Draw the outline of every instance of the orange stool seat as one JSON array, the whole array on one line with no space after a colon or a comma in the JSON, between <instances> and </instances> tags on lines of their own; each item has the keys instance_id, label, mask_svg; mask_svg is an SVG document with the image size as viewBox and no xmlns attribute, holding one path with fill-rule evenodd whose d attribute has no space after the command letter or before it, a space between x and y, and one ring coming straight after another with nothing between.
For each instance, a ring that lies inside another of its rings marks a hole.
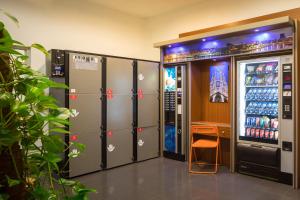
<instances>
[{"instance_id":1,"label":"orange stool seat","mask_svg":"<svg viewBox=\"0 0 300 200\"><path fill-rule=\"evenodd\" d=\"M198 140L192 144L192 147L197 148L216 148L218 146L218 142L217 141L209 140L199 139L201 140Z\"/></svg>"}]
</instances>

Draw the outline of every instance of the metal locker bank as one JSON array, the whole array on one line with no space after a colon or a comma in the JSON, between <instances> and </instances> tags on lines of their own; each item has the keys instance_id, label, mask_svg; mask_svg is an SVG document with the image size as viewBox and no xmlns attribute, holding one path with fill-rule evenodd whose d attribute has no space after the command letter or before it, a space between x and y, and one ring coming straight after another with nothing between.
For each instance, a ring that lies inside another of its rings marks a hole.
<instances>
[{"instance_id":1,"label":"metal locker bank","mask_svg":"<svg viewBox=\"0 0 300 200\"><path fill-rule=\"evenodd\" d=\"M67 145L64 157L65 173L65 177L73 177L101 170L115 167L160 156L159 155L159 137L160 133L159 124L159 63L157 62L140 60L89 53L64 50L56 50L54 49L50 51L50 59L47 59L47 73L50 78L57 82L64 83L69 87L67 90L59 89L51 89L49 94L58 100L59 105L70 109L73 113L69 120L71 125L65 128L71 132L65 135L64 139ZM68 149L68 145L72 142L77 142L85 145L85 149L77 158L68 159L68 153L78 153L79 149L74 146Z\"/></svg>"}]
</instances>

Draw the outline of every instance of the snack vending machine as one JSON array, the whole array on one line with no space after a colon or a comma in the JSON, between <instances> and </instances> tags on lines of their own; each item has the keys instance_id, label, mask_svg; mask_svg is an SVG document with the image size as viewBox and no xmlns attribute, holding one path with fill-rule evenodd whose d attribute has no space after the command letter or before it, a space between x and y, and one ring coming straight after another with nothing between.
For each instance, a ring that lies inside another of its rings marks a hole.
<instances>
[{"instance_id":1,"label":"snack vending machine","mask_svg":"<svg viewBox=\"0 0 300 200\"><path fill-rule=\"evenodd\" d=\"M262 58L250 60L241 60L237 61L237 132L237 169L239 172L262 177L289 184L293 184L294 158L294 144L293 115L292 111L293 103L293 55L282 55L284 56Z\"/></svg>"},{"instance_id":2,"label":"snack vending machine","mask_svg":"<svg viewBox=\"0 0 300 200\"><path fill-rule=\"evenodd\" d=\"M168 66L164 67L164 78L163 82L164 98L163 102L164 110L164 122L163 133L164 131L163 146L164 150L163 152L164 156L169 158L178 160L185 161L186 157L186 144L187 140L186 119L186 89L185 91L186 83L186 65L176 65L172 66Z\"/></svg>"}]
</instances>

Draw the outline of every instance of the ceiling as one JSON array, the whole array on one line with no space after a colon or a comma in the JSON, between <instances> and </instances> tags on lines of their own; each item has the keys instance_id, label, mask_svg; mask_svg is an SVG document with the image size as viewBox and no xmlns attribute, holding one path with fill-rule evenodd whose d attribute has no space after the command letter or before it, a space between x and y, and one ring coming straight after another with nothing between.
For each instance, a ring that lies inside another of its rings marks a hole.
<instances>
[{"instance_id":1,"label":"ceiling","mask_svg":"<svg viewBox=\"0 0 300 200\"><path fill-rule=\"evenodd\" d=\"M127 13L136 16L145 18L154 16L159 15L163 13L178 9L185 6L200 2L205 0L88 0L102 5L103 5L107 7Z\"/></svg>"}]
</instances>

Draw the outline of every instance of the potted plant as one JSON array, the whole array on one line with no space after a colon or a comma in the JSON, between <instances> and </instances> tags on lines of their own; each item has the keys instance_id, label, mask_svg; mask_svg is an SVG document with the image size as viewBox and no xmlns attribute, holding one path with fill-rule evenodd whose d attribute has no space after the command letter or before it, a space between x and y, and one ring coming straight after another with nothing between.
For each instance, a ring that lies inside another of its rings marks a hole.
<instances>
[{"instance_id":1,"label":"potted plant","mask_svg":"<svg viewBox=\"0 0 300 200\"><path fill-rule=\"evenodd\" d=\"M87 199L87 194L95 191L86 188L77 181L67 180L61 177L62 171L58 164L62 162L61 154L66 150L66 145L59 134L68 134L64 127L69 124L68 119L71 113L68 109L59 107L56 103L56 99L48 95L46 91L51 87L60 88L66 88L66 86L52 81L40 72L34 70L29 66L24 63L29 57L13 47L17 46L25 47L25 45L13 39L5 28L4 23L0 21L0 200L5 199ZM48 54L44 47L38 44L34 44L30 47L37 49L46 55ZM82 151L84 150L84 145L77 143L70 143ZM19 22L16 18L2 11L7 16L17 23ZM77 156L73 154L69 154L70 158Z\"/></svg>"}]
</instances>

